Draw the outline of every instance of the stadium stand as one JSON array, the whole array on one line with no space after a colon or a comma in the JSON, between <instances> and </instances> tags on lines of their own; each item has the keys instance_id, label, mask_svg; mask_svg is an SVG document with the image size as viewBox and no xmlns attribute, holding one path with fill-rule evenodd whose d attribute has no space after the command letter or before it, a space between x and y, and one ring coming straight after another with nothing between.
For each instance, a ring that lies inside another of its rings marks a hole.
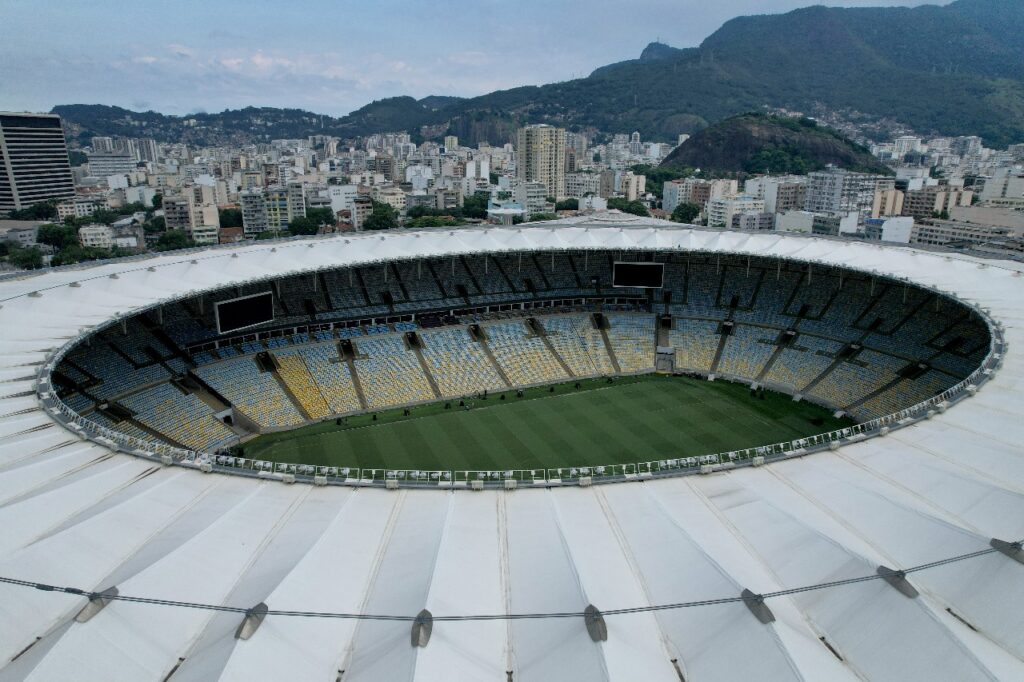
<instances>
[{"instance_id":1,"label":"stadium stand","mask_svg":"<svg viewBox=\"0 0 1024 682\"><path fill-rule=\"evenodd\" d=\"M601 376L614 374L614 369L599 330L595 329L589 315L556 315L543 317L542 323L547 333L547 337L552 346L577 377Z\"/></svg>"},{"instance_id":2,"label":"stadium stand","mask_svg":"<svg viewBox=\"0 0 1024 682\"><path fill-rule=\"evenodd\" d=\"M195 370L196 374L230 401L238 409L262 427L273 428L295 426L305 421L299 412L270 372L261 372L253 358L243 357L200 367Z\"/></svg>"},{"instance_id":3,"label":"stadium stand","mask_svg":"<svg viewBox=\"0 0 1024 682\"><path fill-rule=\"evenodd\" d=\"M484 326L488 345L498 363L514 385L523 386L561 381L569 378L556 359L550 352L542 339L530 333L522 321L494 323Z\"/></svg>"},{"instance_id":4,"label":"stadium stand","mask_svg":"<svg viewBox=\"0 0 1024 682\"><path fill-rule=\"evenodd\" d=\"M358 355L353 362L370 409L379 409L430 400L435 397L428 381L414 353L406 349L401 336L387 335L357 339L355 344Z\"/></svg>"},{"instance_id":5,"label":"stadium stand","mask_svg":"<svg viewBox=\"0 0 1024 682\"><path fill-rule=\"evenodd\" d=\"M120 400L121 404L136 413L135 418L143 424L188 447L198 450L211 451L226 447L239 441L235 434L216 418L208 406L193 395L186 395L172 385L164 383Z\"/></svg>"},{"instance_id":6,"label":"stadium stand","mask_svg":"<svg viewBox=\"0 0 1024 682\"><path fill-rule=\"evenodd\" d=\"M420 335L423 341L422 353L431 373L438 385L443 397L454 397L474 395L486 390L499 390L506 387L503 381L478 343L471 340L466 329L461 327L454 329L445 329L425 332Z\"/></svg>"},{"instance_id":7,"label":"stadium stand","mask_svg":"<svg viewBox=\"0 0 1024 682\"><path fill-rule=\"evenodd\" d=\"M674 318L673 327L669 334L670 343L675 350L675 365L677 370L685 370L708 373L714 360L715 352L720 338L717 332L718 323L713 321L695 320L683 318Z\"/></svg>"},{"instance_id":8,"label":"stadium stand","mask_svg":"<svg viewBox=\"0 0 1024 682\"><path fill-rule=\"evenodd\" d=\"M648 314L636 314L614 313L607 316L610 326L608 330L608 338L623 373L636 373L653 370L655 359L654 315Z\"/></svg>"},{"instance_id":9,"label":"stadium stand","mask_svg":"<svg viewBox=\"0 0 1024 682\"><path fill-rule=\"evenodd\" d=\"M727 338L717 370L721 374L745 378L756 378L760 373L776 348L773 344L777 332L761 327L742 325L736 325L733 334Z\"/></svg>"},{"instance_id":10,"label":"stadium stand","mask_svg":"<svg viewBox=\"0 0 1024 682\"><path fill-rule=\"evenodd\" d=\"M86 413L99 401L139 396L168 399L180 391L167 383L171 376L185 376L191 370L262 428L275 429L364 409L356 383L362 387L367 409L379 409L506 388L526 386L616 373L653 372L656 341L655 313L671 312L674 321L661 340L675 349L675 370L718 374L798 393L861 416L875 416L933 395L967 376L988 353L988 328L957 303L902 283L831 268L736 256L697 254L663 256L668 306L661 307L662 293L611 287L612 263L625 257L617 253L526 252L435 258L285 277L276 283L254 283L164 305L160 311L107 328L86 345L73 349L61 366L59 392L73 409ZM216 337L214 303L269 289L275 291L275 323L209 344ZM188 413L183 403L198 399L183 396L158 415L141 408L138 422L163 434L165 414ZM213 427L213 432L187 432L188 445L216 445L229 436ZM280 363L277 372L261 372L251 355L270 350ZM334 342L353 339L357 351L352 365L340 359ZM928 371L916 379L900 379L898 372L912 362L928 362ZM714 368L722 319L736 322ZM529 310L544 298L575 299L573 305ZM835 356L847 343L864 346L857 356L835 363ZM422 336L419 353L406 347L401 334L415 330ZM593 327L590 312L603 309L609 325L605 331ZM473 341L463 324L482 323L484 342ZM774 345L784 329L797 330L791 346ZM523 320L536 315L545 335L536 337ZM591 307L578 301L587 296L613 297ZM124 421L127 431L140 433L137 425ZM193 346L189 361L181 354Z\"/></svg>"}]
</instances>

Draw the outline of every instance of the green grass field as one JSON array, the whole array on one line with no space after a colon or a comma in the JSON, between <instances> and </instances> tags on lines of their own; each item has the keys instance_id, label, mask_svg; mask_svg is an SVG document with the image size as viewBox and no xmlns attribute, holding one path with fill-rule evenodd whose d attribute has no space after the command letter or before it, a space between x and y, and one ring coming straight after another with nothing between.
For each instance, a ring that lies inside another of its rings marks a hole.
<instances>
[{"instance_id":1,"label":"green grass field","mask_svg":"<svg viewBox=\"0 0 1024 682\"><path fill-rule=\"evenodd\" d=\"M243 445L246 458L345 467L435 470L502 470L627 463L714 453L780 442L837 429L853 422L835 419L828 410L808 403L794 403L789 396L766 392L764 399L751 397L747 386L663 375L646 375L637 377L620 377L610 384L603 379L585 380L578 391L572 383L529 389L521 399L512 391L472 401L468 410L459 407L456 399L448 411L442 402L413 408L409 417L401 409L378 413L376 422L370 414L349 417L340 427L333 420L286 432L261 436Z\"/></svg>"}]
</instances>

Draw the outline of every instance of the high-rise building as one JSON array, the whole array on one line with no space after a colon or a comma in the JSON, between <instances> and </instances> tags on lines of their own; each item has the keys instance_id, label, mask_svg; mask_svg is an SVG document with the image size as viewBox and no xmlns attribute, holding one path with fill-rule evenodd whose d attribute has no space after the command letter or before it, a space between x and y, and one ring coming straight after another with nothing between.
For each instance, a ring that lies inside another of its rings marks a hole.
<instances>
[{"instance_id":1,"label":"high-rise building","mask_svg":"<svg viewBox=\"0 0 1024 682\"><path fill-rule=\"evenodd\" d=\"M738 214L751 213L764 213L765 207L765 200L746 196L726 196L728 197L713 198L707 202L708 227L715 227L730 228L733 224L733 217Z\"/></svg>"},{"instance_id":2,"label":"high-rise building","mask_svg":"<svg viewBox=\"0 0 1024 682\"><path fill-rule=\"evenodd\" d=\"M558 199L565 198L565 156L566 130L543 124L527 126L518 130L516 151L517 155L517 175L522 182L539 182L545 184L548 196Z\"/></svg>"},{"instance_id":3,"label":"high-rise building","mask_svg":"<svg viewBox=\"0 0 1024 682\"><path fill-rule=\"evenodd\" d=\"M88 154L89 172L93 177L103 178L113 175L121 175L135 171L137 167L134 157L128 152L113 151L115 152L94 152Z\"/></svg>"},{"instance_id":4,"label":"high-rise building","mask_svg":"<svg viewBox=\"0 0 1024 682\"><path fill-rule=\"evenodd\" d=\"M18 210L48 200L70 198L74 196L74 187L66 143L60 119L57 115L9 113L0 112L0 211Z\"/></svg>"},{"instance_id":5,"label":"high-rise building","mask_svg":"<svg viewBox=\"0 0 1024 682\"><path fill-rule=\"evenodd\" d=\"M459 146L459 141L457 136L449 135L444 137L444 142L445 152L451 153L457 150Z\"/></svg>"},{"instance_id":6,"label":"high-rise building","mask_svg":"<svg viewBox=\"0 0 1024 682\"><path fill-rule=\"evenodd\" d=\"M270 230L269 226L266 201L263 190L259 188L245 189L240 194L240 200L243 222L244 235L253 235Z\"/></svg>"},{"instance_id":7,"label":"high-rise building","mask_svg":"<svg viewBox=\"0 0 1024 682\"><path fill-rule=\"evenodd\" d=\"M810 173L804 209L816 213L841 213L858 212L861 222L871 215L876 193L895 189L894 178L878 175L852 172L842 169L831 167L824 171Z\"/></svg>"}]
</instances>

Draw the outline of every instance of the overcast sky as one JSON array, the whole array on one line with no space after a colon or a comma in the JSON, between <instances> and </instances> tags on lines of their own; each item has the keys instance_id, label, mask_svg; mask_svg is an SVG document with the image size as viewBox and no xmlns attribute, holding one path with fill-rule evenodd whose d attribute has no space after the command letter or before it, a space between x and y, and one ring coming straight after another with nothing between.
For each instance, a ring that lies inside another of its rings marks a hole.
<instances>
[{"instance_id":1,"label":"overcast sky","mask_svg":"<svg viewBox=\"0 0 1024 682\"><path fill-rule=\"evenodd\" d=\"M253 106L295 107L335 115L345 114L373 100L398 95L421 97L431 94L470 96L521 85L546 83L584 76L598 66L637 57L646 44L657 39L677 47L695 46L727 20L738 15L782 12L813 4L844 6L923 5L919 0L650 0L337 0L129 0L0 0L0 109L46 111L56 104L97 103L176 114Z\"/></svg>"}]
</instances>

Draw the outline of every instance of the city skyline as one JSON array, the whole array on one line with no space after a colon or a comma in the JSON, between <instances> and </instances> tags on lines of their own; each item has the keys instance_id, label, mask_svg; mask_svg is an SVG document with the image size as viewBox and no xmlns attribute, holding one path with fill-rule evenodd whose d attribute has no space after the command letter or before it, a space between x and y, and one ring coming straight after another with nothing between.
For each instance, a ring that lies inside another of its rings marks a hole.
<instances>
[{"instance_id":1,"label":"city skyline","mask_svg":"<svg viewBox=\"0 0 1024 682\"><path fill-rule=\"evenodd\" d=\"M778 13L816 4L845 7L943 5L949 2L865 0L813 3L806 0L731 0L709 7L694 0L649 0L632 9L639 19L623 22L615 19L622 6L602 0L588 4L586 15L571 3L520 2L514 15L503 11L506 6L489 1L463 7L449 1L427 7L405 2L382 2L364 6L318 1L291 16L272 6L252 7L232 0L212 7L189 0L153 22L150 3L103 2L84 6L68 2L51 2L45 9L21 0L13 0L4 7L6 35L0 53L8 77L0 92L0 110L47 111L57 104L94 103L179 114L257 106L300 108L331 115L344 115L374 100L401 95L441 95L472 96L523 85L537 85L583 77L599 66L637 57L645 45L656 40L678 47L695 46L733 16ZM106 33L110 40L91 40Z\"/></svg>"}]
</instances>

